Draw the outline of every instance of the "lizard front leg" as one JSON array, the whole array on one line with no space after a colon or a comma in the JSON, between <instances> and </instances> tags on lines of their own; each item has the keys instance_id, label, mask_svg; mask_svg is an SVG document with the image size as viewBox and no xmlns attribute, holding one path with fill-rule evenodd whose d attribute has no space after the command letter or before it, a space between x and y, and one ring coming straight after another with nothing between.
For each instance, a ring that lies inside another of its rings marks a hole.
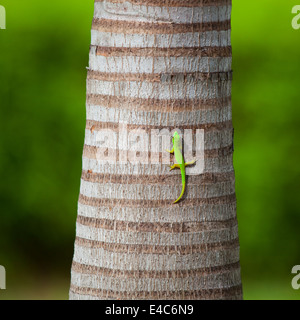
<instances>
[{"instance_id":1,"label":"lizard front leg","mask_svg":"<svg viewBox=\"0 0 300 320\"><path fill-rule=\"evenodd\" d=\"M168 152L172 154L174 153L174 146L173 146L172 150L167 150L166 148L166 152Z\"/></svg>"},{"instance_id":2,"label":"lizard front leg","mask_svg":"<svg viewBox=\"0 0 300 320\"><path fill-rule=\"evenodd\" d=\"M193 165L197 160L196 159L190 162L185 163L185 166Z\"/></svg>"},{"instance_id":3,"label":"lizard front leg","mask_svg":"<svg viewBox=\"0 0 300 320\"><path fill-rule=\"evenodd\" d=\"M175 165L170 165L170 171L176 168L179 168L180 170L180 165L178 164L173 164Z\"/></svg>"}]
</instances>

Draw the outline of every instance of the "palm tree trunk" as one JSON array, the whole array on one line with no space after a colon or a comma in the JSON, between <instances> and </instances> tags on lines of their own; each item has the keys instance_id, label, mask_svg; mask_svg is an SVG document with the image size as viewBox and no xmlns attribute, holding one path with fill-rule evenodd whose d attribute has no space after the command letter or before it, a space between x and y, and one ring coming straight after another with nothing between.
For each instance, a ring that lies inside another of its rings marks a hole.
<instances>
[{"instance_id":1,"label":"palm tree trunk","mask_svg":"<svg viewBox=\"0 0 300 320\"><path fill-rule=\"evenodd\" d=\"M233 148L233 132L231 114L231 49L230 32L231 0L95 0L95 6L87 83L87 119L74 253L71 275L70 299L243 299L240 273L238 228L236 216L235 180L232 160ZM188 177L184 199L177 204L173 204L182 189L180 171L170 171L161 149L156 155L159 163L152 163L149 151L161 144L151 145L147 143L144 152L136 152L139 163L126 161L126 155L135 153L126 134L126 130L143 129L146 134L154 130L191 129L194 134L197 129L204 129L204 172ZM115 137L109 143L102 141L106 135ZM100 162L101 157L112 160L105 163Z\"/></svg>"}]
</instances>

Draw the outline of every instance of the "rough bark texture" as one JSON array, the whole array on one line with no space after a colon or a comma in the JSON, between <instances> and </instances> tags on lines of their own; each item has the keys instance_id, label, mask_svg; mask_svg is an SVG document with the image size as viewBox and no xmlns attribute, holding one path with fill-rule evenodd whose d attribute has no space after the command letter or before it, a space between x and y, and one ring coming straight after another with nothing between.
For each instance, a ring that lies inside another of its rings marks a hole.
<instances>
[{"instance_id":1,"label":"rough bark texture","mask_svg":"<svg viewBox=\"0 0 300 320\"><path fill-rule=\"evenodd\" d=\"M238 229L236 215L235 180L232 161L233 145L233 133L231 117L231 53L230 30L231 0L96 0L92 31L89 68L87 82L87 120L76 233L75 248L71 276L70 299L243 299L240 274ZM189 177L184 200L177 204L172 204L181 191L180 171L169 172L169 167L160 160L159 164L137 164L125 163L100 164L97 160L98 143L96 138L99 131L105 128L118 132L120 123L128 123L128 130L142 128L148 131L152 129L204 129L204 173Z\"/></svg>"}]
</instances>

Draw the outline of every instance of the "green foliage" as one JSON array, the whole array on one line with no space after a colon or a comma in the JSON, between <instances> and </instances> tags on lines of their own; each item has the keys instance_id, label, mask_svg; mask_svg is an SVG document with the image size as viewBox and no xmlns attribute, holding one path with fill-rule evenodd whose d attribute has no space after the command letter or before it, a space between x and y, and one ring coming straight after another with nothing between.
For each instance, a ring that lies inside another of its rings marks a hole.
<instances>
[{"instance_id":1,"label":"green foliage","mask_svg":"<svg viewBox=\"0 0 300 320\"><path fill-rule=\"evenodd\" d=\"M234 0L232 15L233 65L234 72L233 93L233 119L235 130L235 147L234 162L236 173L236 179L241 250L241 259L243 274L246 278L279 280L284 279L289 287L291 268L296 264L300 264L299 237L300 220L298 199L300 170L299 165L300 146L299 141L300 129L298 120L300 116L299 101L299 81L300 67L299 62L300 44L299 40L300 32L292 29L291 25L293 1L285 1L280 4L269 1L252 1L244 5Z\"/></svg>"},{"instance_id":2,"label":"green foliage","mask_svg":"<svg viewBox=\"0 0 300 320\"><path fill-rule=\"evenodd\" d=\"M29 269L33 272L62 272L65 276L69 276L74 241L76 212L81 170L81 161L85 123L85 93L86 71L90 41L90 31L93 12L93 1L47 1L2 1L7 13L7 30L1 30L0 39L0 95L1 99L0 120L2 132L0 139L0 170L2 181L0 188L1 214L0 237L0 262L12 273L17 273L20 267ZM14 276L12 282L17 281L20 276Z\"/></svg>"},{"instance_id":3,"label":"green foliage","mask_svg":"<svg viewBox=\"0 0 300 320\"><path fill-rule=\"evenodd\" d=\"M0 121L2 132L0 139L0 172L2 180L0 187L1 217L0 232L0 263L6 267L11 277L10 283L18 285L22 278L32 279L32 287L37 274L65 279L69 277L75 232L75 222L81 170L81 160L85 123L85 86L93 6L93 0L40 1L2 0L1 5L5 6L7 14L7 30L0 30L0 96L1 100ZM299 117L300 32L291 28L291 9L297 3L287 0L275 4L272 0L233 1L232 17L233 66L234 73L233 90L233 119L235 130L235 146L234 161L236 176L242 266L245 296L264 298L263 293L256 295L255 290L263 291L267 299L268 286L253 287L252 281L274 281L287 286L275 296L281 299L295 294L290 287L292 265L300 264L299 235L300 220L298 200L299 190Z\"/></svg>"}]
</instances>

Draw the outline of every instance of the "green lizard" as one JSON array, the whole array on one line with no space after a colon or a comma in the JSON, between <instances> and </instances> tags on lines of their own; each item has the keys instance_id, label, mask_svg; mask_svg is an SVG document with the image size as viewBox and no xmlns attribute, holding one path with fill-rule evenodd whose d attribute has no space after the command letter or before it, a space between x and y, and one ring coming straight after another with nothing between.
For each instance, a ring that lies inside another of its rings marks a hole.
<instances>
[{"instance_id":1,"label":"green lizard","mask_svg":"<svg viewBox=\"0 0 300 320\"><path fill-rule=\"evenodd\" d=\"M182 183L182 191L179 197L174 203L177 203L182 197L185 191L186 181L186 173L185 169L187 165L192 165L197 161L195 160L185 163L182 151L182 142L179 134L175 130L172 140L173 147L172 150L166 150L167 152L175 154L175 158L177 162L178 163L171 166L170 167L170 171L178 167L181 171Z\"/></svg>"}]
</instances>

